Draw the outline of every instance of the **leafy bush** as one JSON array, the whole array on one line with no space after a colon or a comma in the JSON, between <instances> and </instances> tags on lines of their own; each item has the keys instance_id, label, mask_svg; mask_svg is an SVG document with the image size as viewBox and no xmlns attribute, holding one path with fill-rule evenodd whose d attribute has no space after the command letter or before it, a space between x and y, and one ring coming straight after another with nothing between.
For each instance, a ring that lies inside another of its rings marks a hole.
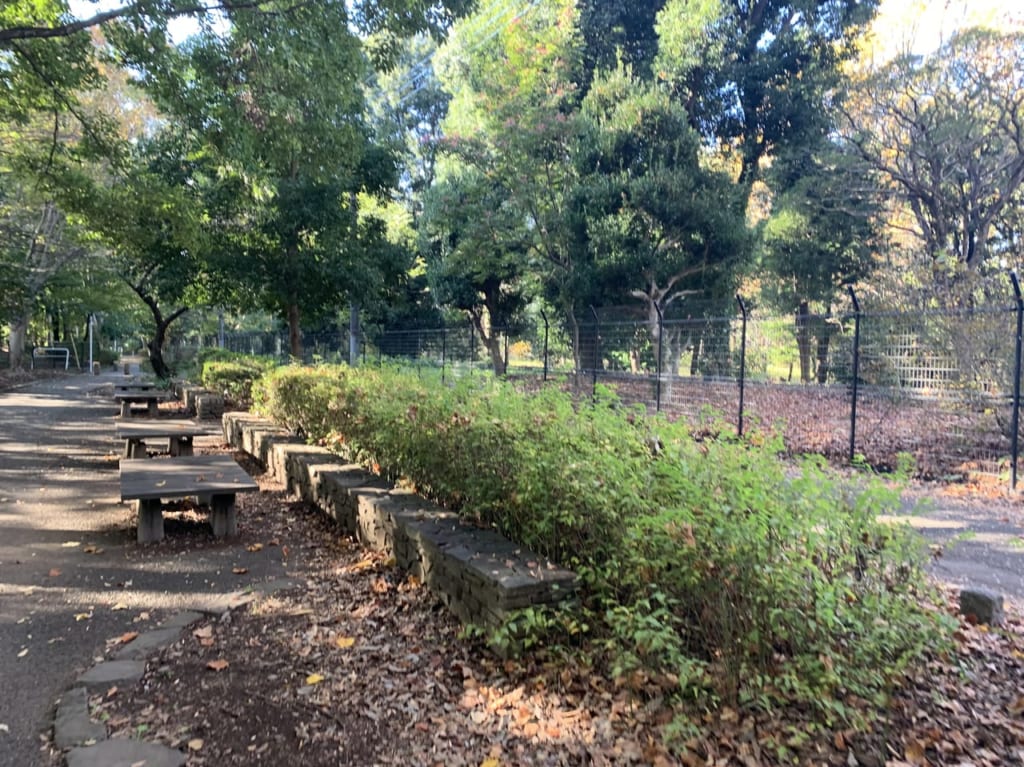
<instances>
[{"instance_id":1,"label":"leafy bush","mask_svg":"<svg viewBox=\"0 0 1024 767\"><path fill-rule=\"evenodd\" d=\"M276 365L275 360L215 350L215 353L206 353L200 355L201 363L200 384L211 390L223 393L226 398L243 407L248 406L252 399L251 389L254 381L259 379Z\"/></svg>"},{"instance_id":2,"label":"leafy bush","mask_svg":"<svg viewBox=\"0 0 1024 767\"><path fill-rule=\"evenodd\" d=\"M764 707L795 703L812 707L826 720L846 718L849 696L876 699L903 669L942 639L943 620L920 606L919 546L909 532L877 523L877 516L898 502L898 493L866 478L843 484L829 476L821 460L807 459L795 466L778 461L781 443L759 434L762 447L730 438L695 440L684 426L622 406L607 390L581 407L554 387L527 396L506 383L477 378L446 387L428 376L418 377L387 369L284 367L272 372L255 390L260 410L313 439L339 448L393 480L404 477L418 491L578 572L583 580L582 613L555 619L536 610L525 611L517 628L546 633L589 631L593 648L606 648L614 670L621 674L640 672L675 686L678 694Z\"/></svg>"}]
</instances>

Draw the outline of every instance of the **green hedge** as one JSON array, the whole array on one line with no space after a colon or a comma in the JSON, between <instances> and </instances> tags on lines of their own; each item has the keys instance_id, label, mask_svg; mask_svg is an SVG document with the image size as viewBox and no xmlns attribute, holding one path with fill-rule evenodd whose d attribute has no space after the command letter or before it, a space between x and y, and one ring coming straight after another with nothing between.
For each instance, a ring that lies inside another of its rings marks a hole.
<instances>
[{"instance_id":1,"label":"green hedge","mask_svg":"<svg viewBox=\"0 0 1024 767\"><path fill-rule=\"evenodd\" d=\"M274 371L254 389L259 410L317 441L338 447L392 480L402 478L427 496L576 571L584 583L581 608L570 615L525 611L514 630L587 642L587 648L604 650L616 673L636 671L677 684L677 693L764 707L795 703L810 706L827 720L852 717L850 698L880 696L904 668L943 639L945 622L921 606L920 543L910 533L877 523L877 515L898 503L898 493L864 477L846 485L832 478L817 458L794 465L777 459L781 444L756 435L749 441L692 438L685 426L623 406L608 392L581 406L553 386L530 396L504 383L478 377L445 387L436 379L385 369L284 367Z\"/></svg>"},{"instance_id":2,"label":"green hedge","mask_svg":"<svg viewBox=\"0 0 1024 767\"><path fill-rule=\"evenodd\" d=\"M239 407L248 407L251 403L253 382L263 376L278 363L271 359L226 352L222 350L203 350L198 361L201 366L199 379L202 386L213 391L223 393L225 397Z\"/></svg>"}]
</instances>

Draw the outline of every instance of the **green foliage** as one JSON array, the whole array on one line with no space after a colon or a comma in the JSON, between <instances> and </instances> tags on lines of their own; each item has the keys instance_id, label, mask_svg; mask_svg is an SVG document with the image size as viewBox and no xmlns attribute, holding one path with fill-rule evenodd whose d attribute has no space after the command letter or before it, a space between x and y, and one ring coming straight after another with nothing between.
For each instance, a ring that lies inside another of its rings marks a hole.
<instances>
[{"instance_id":1,"label":"green foliage","mask_svg":"<svg viewBox=\"0 0 1024 767\"><path fill-rule=\"evenodd\" d=\"M277 364L276 360L229 352L218 349L211 350L203 349L198 356L197 362L200 368L200 383L206 388L220 392L239 406L246 407L251 403L253 382L259 379Z\"/></svg>"},{"instance_id":2,"label":"green foliage","mask_svg":"<svg viewBox=\"0 0 1024 767\"><path fill-rule=\"evenodd\" d=\"M515 616L499 639L525 647L538 640L578 641L584 633L618 674L640 671L669 680L678 695L764 708L793 704L809 706L827 723L848 717L848 696L876 699L906 667L942 638L942 620L919 606L922 593L917 540L905 531L877 523L878 514L898 503L898 492L865 478L842 484L828 475L822 461L809 458L793 468L776 459L781 445L769 439L764 448L726 438L697 440L680 424L624 407L607 390L583 407L553 388L528 396L501 382L463 381L451 387L388 369L286 367L275 370L254 389L260 410L315 440L342 448L391 480L403 477L423 494L578 572L584 584L578 613L561 617L537 610Z\"/></svg>"}]
</instances>

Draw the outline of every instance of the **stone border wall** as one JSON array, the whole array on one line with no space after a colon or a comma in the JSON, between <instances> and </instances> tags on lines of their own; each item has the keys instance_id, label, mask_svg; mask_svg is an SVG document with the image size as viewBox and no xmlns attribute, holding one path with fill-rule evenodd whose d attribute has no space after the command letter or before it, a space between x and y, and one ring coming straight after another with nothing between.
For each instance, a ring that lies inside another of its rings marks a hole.
<instances>
[{"instance_id":1,"label":"stone border wall","mask_svg":"<svg viewBox=\"0 0 1024 767\"><path fill-rule=\"evenodd\" d=\"M493 627L501 626L511 611L529 606L559 603L573 596L577 585L577 576L510 542L494 530L475 527L410 491L392 487L358 465L349 463L324 448L311 446L270 421L247 413L225 413L222 420L226 441L253 456L278 480L286 483L289 491L316 505L346 533L354 535L361 543L394 557L397 565L416 576L465 623Z\"/></svg>"}]
</instances>

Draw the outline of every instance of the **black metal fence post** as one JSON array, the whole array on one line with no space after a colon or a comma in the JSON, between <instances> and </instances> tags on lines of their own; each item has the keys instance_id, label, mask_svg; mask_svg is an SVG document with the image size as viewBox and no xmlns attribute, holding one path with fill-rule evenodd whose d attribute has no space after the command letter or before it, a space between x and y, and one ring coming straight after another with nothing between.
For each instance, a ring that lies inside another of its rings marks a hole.
<instances>
[{"instance_id":1,"label":"black metal fence post","mask_svg":"<svg viewBox=\"0 0 1024 767\"><path fill-rule=\"evenodd\" d=\"M855 456L856 422L859 375L859 352L861 309L855 291L851 285L848 289L854 308L854 336L852 366L851 416L849 446L849 460L853 463Z\"/></svg>"},{"instance_id":2,"label":"black metal fence post","mask_svg":"<svg viewBox=\"0 0 1024 767\"><path fill-rule=\"evenodd\" d=\"M504 361L505 377L509 376L508 375L509 359L509 337L508 332L506 329L503 333L504 339Z\"/></svg>"},{"instance_id":3,"label":"black metal fence post","mask_svg":"<svg viewBox=\"0 0 1024 767\"><path fill-rule=\"evenodd\" d=\"M1013 396L1011 418L1011 473L1010 486L1012 491L1016 489L1017 482L1019 451L1019 421L1022 357L1022 333L1024 333L1024 300L1016 272L1010 274L1015 296L1016 306L1015 360L1014 367Z\"/></svg>"},{"instance_id":4,"label":"black metal fence post","mask_svg":"<svg viewBox=\"0 0 1024 767\"><path fill-rule=\"evenodd\" d=\"M654 304L658 317L658 339L656 363L656 412L660 412L661 406L663 354L664 321L662 309L657 303Z\"/></svg>"},{"instance_id":5,"label":"black metal fence post","mask_svg":"<svg viewBox=\"0 0 1024 767\"><path fill-rule=\"evenodd\" d=\"M446 326L442 326L441 332L442 336L441 363L442 361L442 384L446 384L446 363L447 359L446 355L447 349L447 337Z\"/></svg>"},{"instance_id":6,"label":"black metal fence post","mask_svg":"<svg viewBox=\"0 0 1024 767\"><path fill-rule=\"evenodd\" d=\"M747 308L741 296L737 293L736 297L741 313L741 338L740 359L739 382L739 399L738 422L737 432L738 436L743 436L744 418L745 374L745 367L746 345L748 313Z\"/></svg>"},{"instance_id":7,"label":"black metal fence post","mask_svg":"<svg viewBox=\"0 0 1024 767\"><path fill-rule=\"evenodd\" d=\"M544 324L543 364L543 381L547 382L548 372L548 358L549 322L545 311L541 309L541 314Z\"/></svg>"},{"instance_id":8,"label":"black metal fence post","mask_svg":"<svg viewBox=\"0 0 1024 767\"><path fill-rule=\"evenodd\" d=\"M595 321L595 344L594 359L592 371L592 397L596 399L596 391L598 372L598 367L601 363L601 348L600 325L599 317L595 308L591 304L590 308Z\"/></svg>"}]
</instances>

